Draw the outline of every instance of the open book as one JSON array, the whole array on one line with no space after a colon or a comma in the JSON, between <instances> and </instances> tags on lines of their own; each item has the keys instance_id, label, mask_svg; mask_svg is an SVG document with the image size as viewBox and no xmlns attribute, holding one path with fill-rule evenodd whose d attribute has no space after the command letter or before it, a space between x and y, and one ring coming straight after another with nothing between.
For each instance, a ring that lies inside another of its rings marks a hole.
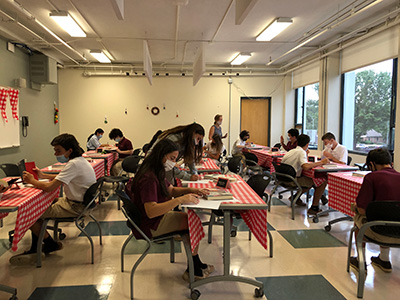
<instances>
[{"instance_id":1,"label":"open book","mask_svg":"<svg viewBox=\"0 0 400 300\"><path fill-rule=\"evenodd\" d=\"M360 177L364 177L372 171L356 171L352 173L353 176Z\"/></svg>"},{"instance_id":2,"label":"open book","mask_svg":"<svg viewBox=\"0 0 400 300\"><path fill-rule=\"evenodd\" d=\"M233 194L222 190L220 191L210 191L209 195L204 196L205 199L208 200L233 200Z\"/></svg>"}]
</instances>

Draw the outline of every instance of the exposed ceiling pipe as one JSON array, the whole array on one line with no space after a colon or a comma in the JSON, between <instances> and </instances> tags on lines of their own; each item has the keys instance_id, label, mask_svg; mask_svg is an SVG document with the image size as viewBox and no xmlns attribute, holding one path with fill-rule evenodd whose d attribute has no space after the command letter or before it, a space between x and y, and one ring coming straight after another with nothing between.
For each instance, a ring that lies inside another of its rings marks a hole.
<instances>
[{"instance_id":1,"label":"exposed ceiling pipe","mask_svg":"<svg viewBox=\"0 0 400 300\"><path fill-rule=\"evenodd\" d=\"M326 25L324 29L315 35L308 38L304 41L298 45L281 55L277 58L267 63L268 66L272 64L286 56L294 51L307 44L316 38L329 31L356 16L362 12L374 6L384 0L375 0L375 1L364 7L353 13L349 16L344 19L339 21L339 22L332 21L330 24ZM333 24L331 23L336 22Z\"/></svg>"},{"instance_id":2,"label":"exposed ceiling pipe","mask_svg":"<svg viewBox=\"0 0 400 300\"><path fill-rule=\"evenodd\" d=\"M84 60L88 60L80 53L59 37L42 23L34 16L28 11L20 4L17 1L13 0L9 0L13 5L15 7L29 18L33 20L49 33L66 47L76 54ZM61 53L76 63L79 64L78 62L70 57L60 50L57 50ZM26 26L21 23L17 21L17 24L21 26L22 24L23 28L27 29L32 32L34 32L26 27ZM40 37L40 39L51 45L51 44ZM52 46L56 49L58 49L56 47Z\"/></svg>"},{"instance_id":3,"label":"exposed ceiling pipe","mask_svg":"<svg viewBox=\"0 0 400 300\"><path fill-rule=\"evenodd\" d=\"M27 27L26 26L15 19L2 10L0 10L0 12L12 21L37 38L42 41L47 45L59 52L66 57L78 65L79 65L79 62L78 62L74 59L62 51L46 40L32 30Z\"/></svg>"},{"instance_id":4,"label":"exposed ceiling pipe","mask_svg":"<svg viewBox=\"0 0 400 300\"><path fill-rule=\"evenodd\" d=\"M226 73L225 75L213 73L213 75L209 75L205 74L201 77L211 77L209 76L216 77L226 78L233 77L265 77L278 76L274 73L267 73L261 72L257 73L253 72L243 72L239 74L233 73ZM95 71L93 72L89 71L85 71L81 74L86 77L116 77L145 78L142 74L134 75L130 74L128 75L124 72L117 73L113 72L101 72ZM180 73L168 73L168 75L160 73L154 77L193 77L193 74L186 72L184 76Z\"/></svg>"}]
</instances>

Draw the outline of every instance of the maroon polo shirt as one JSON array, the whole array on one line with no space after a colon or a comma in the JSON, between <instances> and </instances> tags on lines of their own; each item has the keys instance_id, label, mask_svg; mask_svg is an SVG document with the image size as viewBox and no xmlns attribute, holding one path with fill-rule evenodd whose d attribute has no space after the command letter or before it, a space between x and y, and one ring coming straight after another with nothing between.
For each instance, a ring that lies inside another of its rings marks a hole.
<instances>
[{"instance_id":1,"label":"maroon polo shirt","mask_svg":"<svg viewBox=\"0 0 400 300\"><path fill-rule=\"evenodd\" d=\"M297 141L297 139L292 145L292 142L290 141L285 145L282 144L282 147L287 151L289 151L296 148L298 146Z\"/></svg>"},{"instance_id":2,"label":"maroon polo shirt","mask_svg":"<svg viewBox=\"0 0 400 300\"><path fill-rule=\"evenodd\" d=\"M118 147L119 150L124 151L128 150L132 150L133 148L131 141L124 137L123 136L120 142L119 142L117 147ZM124 158L130 155L124 154L119 154L119 158Z\"/></svg>"},{"instance_id":3,"label":"maroon polo shirt","mask_svg":"<svg viewBox=\"0 0 400 300\"><path fill-rule=\"evenodd\" d=\"M372 172L368 174L364 177L363 183L356 199L357 207L361 208L366 209L368 204L373 201L399 201L400 199L399 192L398 188L400 183L400 173L396 171L392 168L388 167L381 170Z\"/></svg>"}]
</instances>

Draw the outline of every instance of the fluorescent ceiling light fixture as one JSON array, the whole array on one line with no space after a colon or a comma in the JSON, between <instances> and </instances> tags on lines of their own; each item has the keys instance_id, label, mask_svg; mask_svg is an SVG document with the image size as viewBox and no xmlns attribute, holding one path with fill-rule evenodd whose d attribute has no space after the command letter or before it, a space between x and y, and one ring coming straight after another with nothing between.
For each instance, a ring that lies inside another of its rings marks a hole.
<instances>
[{"instance_id":1,"label":"fluorescent ceiling light fixture","mask_svg":"<svg viewBox=\"0 0 400 300\"><path fill-rule=\"evenodd\" d=\"M231 65L240 65L244 63L246 61L251 57L251 53L240 53L231 61Z\"/></svg>"},{"instance_id":2,"label":"fluorescent ceiling light fixture","mask_svg":"<svg viewBox=\"0 0 400 300\"><path fill-rule=\"evenodd\" d=\"M290 18L277 18L269 25L256 37L256 41L270 41L284 30L293 23L292 19Z\"/></svg>"},{"instance_id":3,"label":"fluorescent ceiling light fixture","mask_svg":"<svg viewBox=\"0 0 400 300\"><path fill-rule=\"evenodd\" d=\"M69 14L68 12L62 11L53 11L50 13L50 17L60 25L70 36L75 37L86 37L86 34Z\"/></svg>"},{"instance_id":4,"label":"fluorescent ceiling light fixture","mask_svg":"<svg viewBox=\"0 0 400 300\"><path fill-rule=\"evenodd\" d=\"M98 50L93 50L89 52L95 59L101 63L111 63L111 61L102 51Z\"/></svg>"}]
</instances>

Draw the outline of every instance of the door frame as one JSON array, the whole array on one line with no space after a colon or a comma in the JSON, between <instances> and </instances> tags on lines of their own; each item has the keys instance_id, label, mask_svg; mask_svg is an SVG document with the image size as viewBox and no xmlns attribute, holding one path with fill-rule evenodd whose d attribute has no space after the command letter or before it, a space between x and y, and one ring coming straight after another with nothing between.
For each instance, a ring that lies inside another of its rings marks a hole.
<instances>
[{"instance_id":1,"label":"door frame","mask_svg":"<svg viewBox=\"0 0 400 300\"><path fill-rule=\"evenodd\" d=\"M242 130L241 126L242 114L242 100L268 100L268 128L269 126L268 133L268 143L270 146L271 134L271 105L272 97L266 97L264 96L256 97L252 96L254 97L240 97L240 130L239 134Z\"/></svg>"}]
</instances>

